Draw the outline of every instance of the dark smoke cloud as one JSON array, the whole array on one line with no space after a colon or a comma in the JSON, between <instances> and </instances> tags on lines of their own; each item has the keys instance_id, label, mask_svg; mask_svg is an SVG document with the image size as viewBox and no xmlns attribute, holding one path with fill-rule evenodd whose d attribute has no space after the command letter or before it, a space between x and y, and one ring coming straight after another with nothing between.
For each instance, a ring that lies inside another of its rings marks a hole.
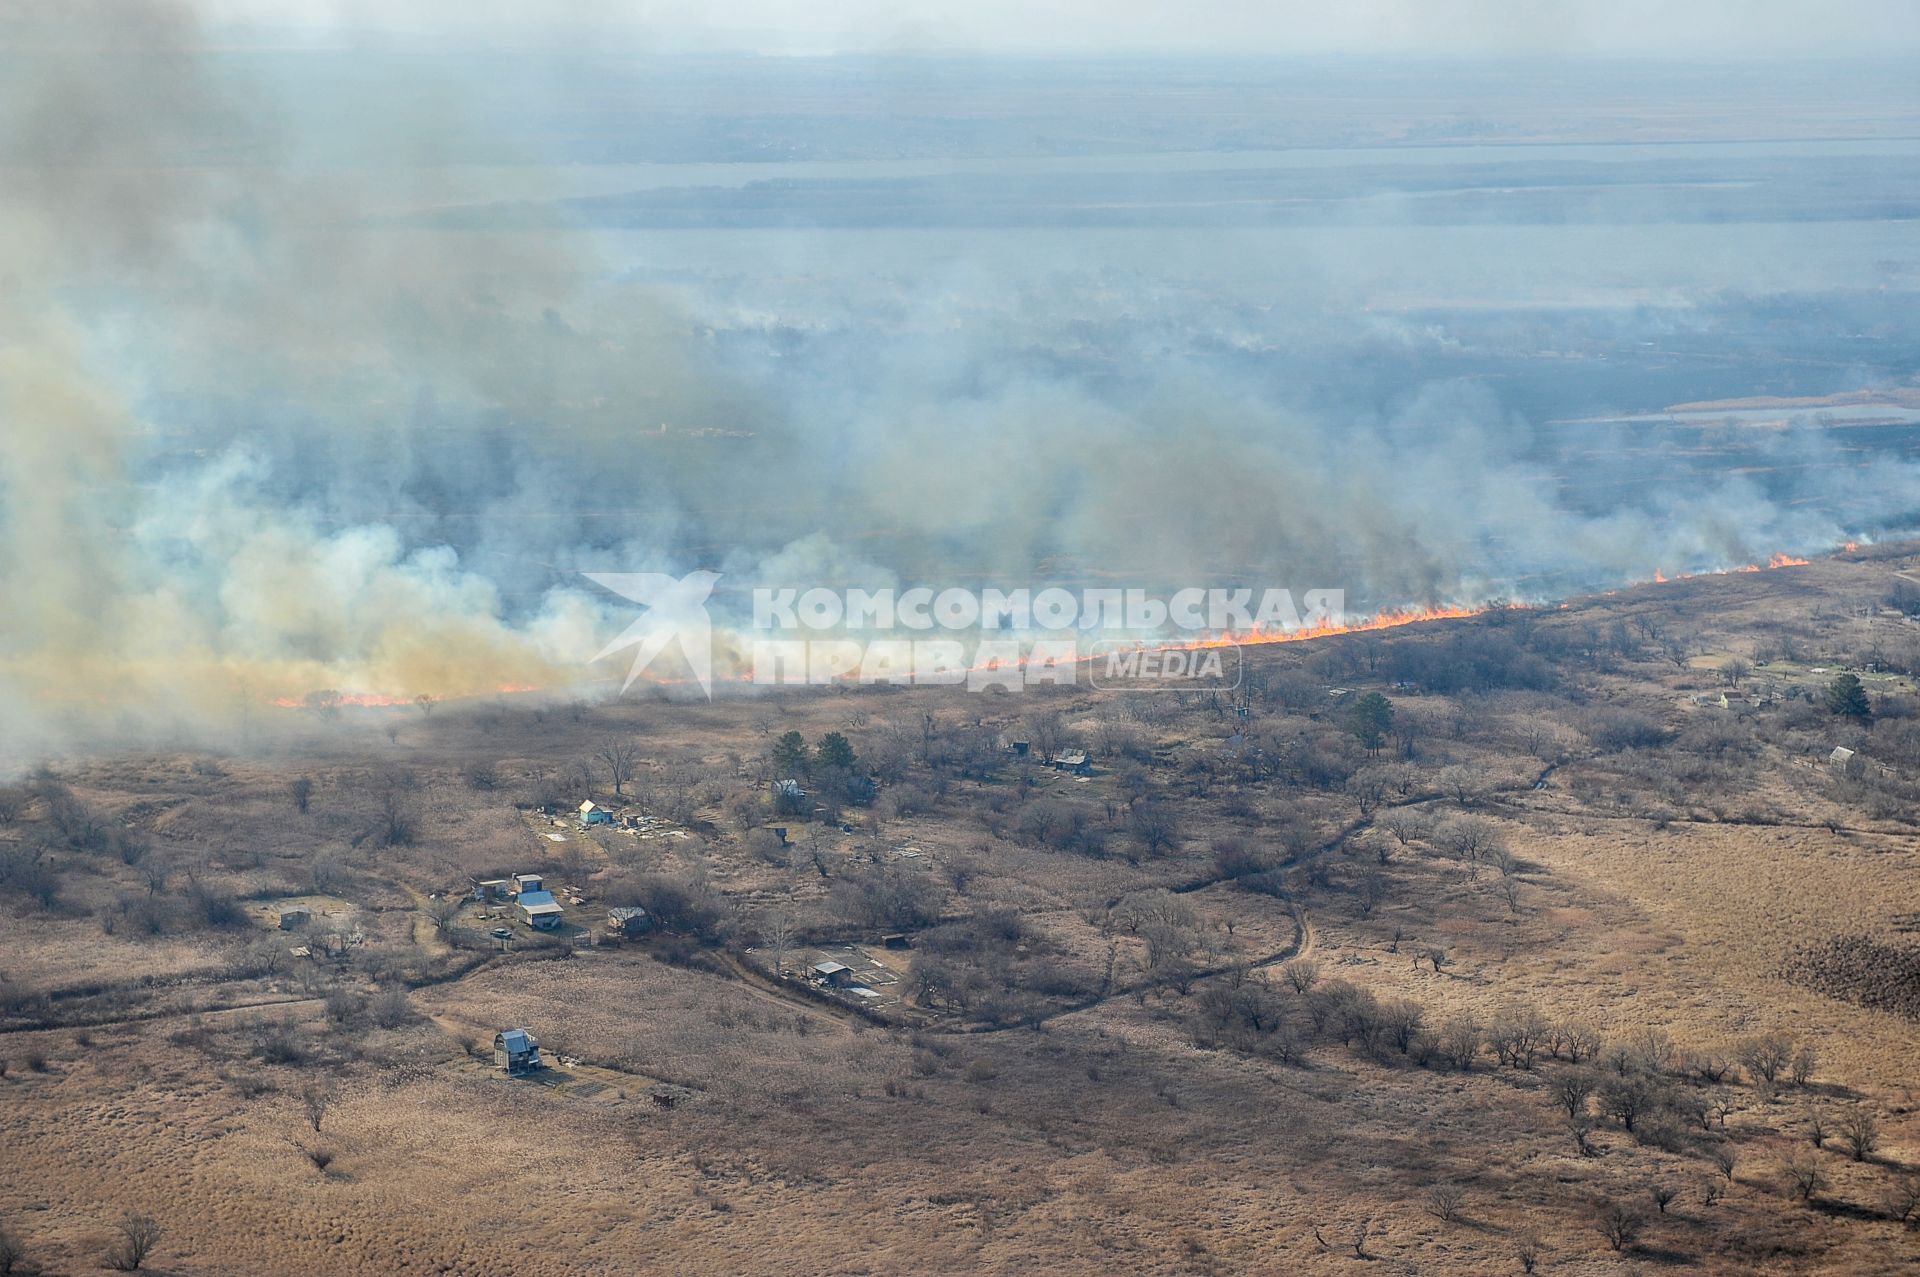
<instances>
[{"instance_id":1,"label":"dark smoke cloud","mask_svg":"<svg viewBox=\"0 0 1920 1277\"><path fill-rule=\"evenodd\" d=\"M277 79L307 65L226 57L186 4L0 4L0 432L0 704L16 754L87 740L216 732L243 707L328 687L401 698L581 684L609 630L606 603L578 571L722 569L730 582L1342 586L1360 606L1534 598L1671 569L1742 564L1899 521L1917 488L1911 466L1887 461L1864 488L1831 439L1805 430L1764 437L1743 469L1567 467L1545 424L1475 377L1446 371L1463 340L1442 315L1350 304L1381 234L1330 224L1285 271L1261 262L1269 241L1218 226L1180 240L1179 256L987 234L949 262L875 263L850 290L793 241L762 235L760 261L633 271L552 207L448 230L422 214L486 203L488 187L455 164L477 90L434 62L380 118L322 118ZM878 233L840 251L881 256L890 241ZM687 197L699 217L729 205L708 191ZM1686 324L1684 305L1634 322Z\"/></svg>"}]
</instances>

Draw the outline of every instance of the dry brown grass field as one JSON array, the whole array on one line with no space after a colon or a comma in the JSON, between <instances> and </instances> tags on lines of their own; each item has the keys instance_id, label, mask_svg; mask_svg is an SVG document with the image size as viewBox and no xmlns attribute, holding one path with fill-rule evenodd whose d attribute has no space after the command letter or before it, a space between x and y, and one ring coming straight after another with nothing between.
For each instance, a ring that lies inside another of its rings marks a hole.
<instances>
[{"instance_id":1,"label":"dry brown grass field","mask_svg":"<svg viewBox=\"0 0 1920 1277\"><path fill-rule=\"evenodd\" d=\"M1904 1273L1920 1265L1920 997L1911 956L1920 944L1920 626L1903 613L1912 547L1889 547L1799 567L1654 585L1569 604L1249 650L1247 686L1236 696L826 688L687 705L656 694L598 705L536 701L259 719L223 751L61 759L0 789L0 1223L24 1273L104 1268L131 1213L160 1225L146 1270L170 1274L981 1273ZM541 872L569 911L560 933L536 934L471 888L514 872ZM806 800L781 810L782 736L849 741L857 768L815 767ZM871 1000L807 980L803 957L827 948L899 977ZM542 1039L545 1073L510 1079L492 1065L492 1034L519 1025ZM1834 713L1827 689L1845 671L1863 680L1872 717ZM1090 778L1049 770L1033 756L1047 744L1090 751ZM1391 703L1391 727L1369 743L1352 707L1371 692ZM637 826L583 829L571 813L590 796ZM606 909L645 905L650 932L616 939ZM1876 956L1864 975L1825 956L1836 939ZM617 794L605 755L633 753Z\"/></svg>"}]
</instances>

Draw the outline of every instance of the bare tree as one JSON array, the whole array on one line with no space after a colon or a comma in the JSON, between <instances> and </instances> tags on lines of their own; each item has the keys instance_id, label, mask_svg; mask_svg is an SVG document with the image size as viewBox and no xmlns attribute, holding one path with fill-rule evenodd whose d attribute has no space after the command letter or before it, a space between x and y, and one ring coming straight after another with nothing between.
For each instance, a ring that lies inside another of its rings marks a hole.
<instances>
[{"instance_id":1,"label":"bare tree","mask_svg":"<svg viewBox=\"0 0 1920 1277\"><path fill-rule=\"evenodd\" d=\"M20 1242L2 1226L0 1226L0 1277L11 1277L19 1268L25 1258L25 1252Z\"/></svg>"},{"instance_id":2,"label":"bare tree","mask_svg":"<svg viewBox=\"0 0 1920 1277\"><path fill-rule=\"evenodd\" d=\"M1857 1162L1867 1161L1879 1147L1880 1135L1877 1117L1873 1111L1863 1104L1856 1102L1847 1106L1843 1111L1840 1124L1841 1137L1852 1159Z\"/></svg>"},{"instance_id":3,"label":"bare tree","mask_svg":"<svg viewBox=\"0 0 1920 1277\"><path fill-rule=\"evenodd\" d=\"M313 781L306 777L299 777L287 783L287 793L299 813L304 814L308 812L314 787Z\"/></svg>"},{"instance_id":4,"label":"bare tree","mask_svg":"<svg viewBox=\"0 0 1920 1277\"><path fill-rule=\"evenodd\" d=\"M1311 990L1317 982L1320 974L1318 964L1311 959L1305 958L1296 958L1282 965L1280 970L1283 977L1291 988L1298 994L1304 994Z\"/></svg>"},{"instance_id":5,"label":"bare tree","mask_svg":"<svg viewBox=\"0 0 1920 1277\"><path fill-rule=\"evenodd\" d=\"M335 1098L334 1093L329 1089L314 1083L309 1083L302 1092L302 1102L307 1121L315 1133L320 1133L324 1119Z\"/></svg>"},{"instance_id":6,"label":"bare tree","mask_svg":"<svg viewBox=\"0 0 1920 1277\"><path fill-rule=\"evenodd\" d=\"M109 1265L118 1271L134 1271L140 1269L162 1235L161 1225L151 1215L130 1213L121 1220L118 1228L120 1239L108 1254Z\"/></svg>"},{"instance_id":7,"label":"bare tree","mask_svg":"<svg viewBox=\"0 0 1920 1277\"><path fill-rule=\"evenodd\" d=\"M1648 1188L1650 1195L1661 1215L1666 1215L1671 1204L1680 1195L1677 1186L1665 1183L1655 1183Z\"/></svg>"},{"instance_id":8,"label":"bare tree","mask_svg":"<svg viewBox=\"0 0 1920 1277\"><path fill-rule=\"evenodd\" d=\"M418 818L412 801L398 783L386 785L380 793L376 824L380 845L391 847L411 846L418 836Z\"/></svg>"},{"instance_id":9,"label":"bare tree","mask_svg":"<svg viewBox=\"0 0 1920 1277\"><path fill-rule=\"evenodd\" d=\"M1732 1184L1737 1163L1737 1153L1733 1145L1724 1142L1713 1150L1712 1159L1726 1181Z\"/></svg>"},{"instance_id":10,"label":"bare tree","mask_svg":"<svg viewBox=\"0 0 1920 1277\"><path fill-rule=\"evenodd\" d=\"M1619 1122L1624 1130L1633 1132L1640 1118L1654 1108L1657 1098L1653 1088L1641 1077L1631 1074L1609 1078L1599 1089L1598 1095L1601 1112Z\"/></svg>"},{"instance_id":11,"label":"bare tree","mask_svg":"<svg viewBox=\"0 0 1920 1277\"><path fill-rule=\"evenodd\" d=\"M1437 777L1439 787L1463 809L1473 806L1486 794L1486 779L1484 773L1476 768L1460 765L1453 765L1441 769Z\"/></svg>"},{"instance_id":12,"label":"bare tree","mask_svg":"<svg viewBox=\"0 0 1920 1277\"><path fill-rule=\"evenodd\" d=\"M1905 1175L1890 1186L1886 1199L1887 1213L1895 1222L1905 1224L1908 1228L1920 1227L1920 1175Z\"/></svg>"},{"instance_id":13,"label":"bare tree","mask_svg":"<svg viewBox=\"0 0 1920 1277\"><path fill-rule=\"evenodd\" d=\"M1587 1111L1588 1103L1598 1087L1598 1079L1587 1069L1574 1067L1565 1069L1555 1075L1550 1085L1550 1090L1556 1100L1566 1111L1569 1119L1579 1118Z\"/></svg>"},{"instance_id":14,"label":"bare tree","mask_svg":"<svg viewBox=\"0 0 1920 1277\"><path fill-rule=\"evenodd\" d=\"M1603 1203L1599 1211L1598 1226L1610 1249L1619 1252L1631 1247L1638 1239L1645 1227L1645 1219L1640 1213L1623 1203L1609 1200Z\"/></svg>"},{"instance_id":15,"label":"bare tree","mask_svg":"<svg viewBox=\"0 0 1920 1277\"><path fill-rule=\"evenodd\" d=\"M639 754L637 747L633 742L622 738L606 738L597 748L595 756L606 769L616 797L622 796L624 785L633 779Z\"/></svg>"},{"instance_id":16,"label":"bare tree","mask_svg":"<svg viewBox=\"0 0 1920 1277\"><path fill-rule=\"evenodd\" d=\"M1535 1272L1540 1258L1544 1250L1544 1245L1539 1236L1530 1233L1520 1236L1514 1243L1514 1254L1523 1274L1531 1274Z\"/></svg>"},{"instance_id":17,"label":"bare tree","mask_svg":"<svg viewBox=\"0 0 1920 1277\"><path fill-rule=\"evenodd\" d=\"M1767 1034L1751 1040L1742 1048L1741 1063L1757 1081L1772 1086L1789 1066L1794 1054L1794 1045L1792 1039L1782 1034Z\"/></svg>"},{"instance_id":18,"label":"bare tree","mask_svg":"<svg viewBox=\"0 0 1920 1277\"><path fill-rule=\"evenodd\" d=\"M784 976L784 959L793 939L795 928L793 915L789 906L783 905L774 910L766 922L764 935L769 946L774 952L776 976Z\"/></svg>"},{"instance_id":19,"label":"bare tree","mask_svg":"<svg viewBox=\"0 0 1920 1277\"><path fill-rule=\"evenodd\" d=\"M1443 1057L1457 1069L1464 1071L1470 1070L1483 1044L1482 1033L1471 1017L1462 1017L1449 1022L1442 1030L1439 1041L1439 1049Z\"/></svg>"},{"instance_id":20,"label":"bare tree","mask_svg":"<svg viewBox=\"0 0 1920 1277\"><path fill-rule=\"evenodd\" d=\"M1429 1190L1426 1201L1426 1209L1429 1214L1442 1221L1450 1223L1459 1218L1465 1202L1465 1191L1456 1184L1440 1184Z\"/></svg>"},{"instance_id":21,"label":"bare tree","mask_svg":"<svg viewBox=\"0 0 1920 1277\"><path fill-rule=\"evenodd\" d=\"M1795 1152L1783 1164L1783 1172L1790 1194L1801 1201L1810 1201L1825 1184L1825 1178L1814 1159Z\"/></svg>"}]
</instances>

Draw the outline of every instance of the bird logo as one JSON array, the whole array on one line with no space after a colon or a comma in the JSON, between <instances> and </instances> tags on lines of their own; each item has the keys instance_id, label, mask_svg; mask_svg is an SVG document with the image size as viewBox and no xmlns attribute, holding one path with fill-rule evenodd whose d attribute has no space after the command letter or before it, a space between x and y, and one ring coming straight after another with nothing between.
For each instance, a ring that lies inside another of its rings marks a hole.
<instances>
[{"instance_id":1,"label":"bird logo","mask_svg":"<svg viewBox=\"0 0 1920 1277\"><path fill-rule=\"evenodd\" d=\"M617 594L648 609L592 659L598 661L628 647L638 647L622 690L623 694L661 653L677 641L694 678L711 700L712 631L706 603L722 574L700 569L678 578L666 573L584 573L590 580Z\"/></svg>"}]
</instances>

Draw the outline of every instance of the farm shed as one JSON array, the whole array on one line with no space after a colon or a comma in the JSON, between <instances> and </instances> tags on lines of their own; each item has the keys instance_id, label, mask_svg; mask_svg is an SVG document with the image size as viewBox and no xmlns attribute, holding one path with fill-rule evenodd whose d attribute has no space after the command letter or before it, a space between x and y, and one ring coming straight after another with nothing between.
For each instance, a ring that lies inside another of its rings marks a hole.
<instances>
[{"instance_id":1,"label":"farm shed","mask_svg":"<svg viewBox=\"0 0 1920 1277\"><path fill-rule=\"evenodd\" d=\"M584 800L578 808L579 818L583 826L613 823L613 814L590 800Z\"/></svg>"},{"instance_id":2,"label":"farm shed","mask_svg":"<svg viewBox=\"0 0 1920 1277\"><path fill-rule=\"evenodd\" d=\"M1084 750L1075 749L1058 752L1049 759L1049 765L1058 770L1079 774L1086 774L1092 770L1088 755Z\"/></svg>"},{"instance_id":3,"label":"farm shed","mask_svg":"<svg viewBox=\"0 0 1920 1277\"><path fill-rule=\"evenodd\" d=\"M512 879L514 895L520 895L529 892L538 892L543 890L544 884L543 876L538 874L517 874Z\"/></svg>"},{"instance_id":4,"label":"farm shed","mask_svg":"<svg viewBox=\"0 0 1920 1277\"><path fill-rule=\"evenodd\" d=\"M522 892L517 901L516 907L523 921L532 928L542 930L552 930L560 925L565 910L556 902L552 892L540 891Z\"/></svg>"},{"instance_id":5,"label":"farm shed","mask_svg":"<svg viewBox=\"0 0 1920 1277\"><path fill-rule=\"evenodd\" d=\"M498 1033L494 1041L494 1062L510 1076L539 1070L545 1067L540 1053L537 1039L526 1029L509 1029Z\"/></svg>"},{"instance_id":6,"label":"farm shed","mask_svg":"<svg viewBox=\"0 0 1920 1277\"><path fill-rule=\"evenodd\" d=\"M812 974L823 983L835 988L844 988L853 984L855 977L851 968L844 964L829 960L814 965L811 969Z\"/></svg>"},{"instance_id":7,"label":"farm shed","mask_svg":"<svg viewBox=\"0 0 1920 1277\"><path fill-rule=\"evenodd\" d=\"M510 882L505 879L492 879L478 882L475 889L476 898L482 901L491 902L505 900L510 893Z\"/></svg>"},{"instance_id":8,"label":"farm shed","mask_svg":"<svg viewBox=\"0 0 1920 1277\"><path fill-rule=\"evenodd\" d=\"M278 927L282 930L293 930L307 925L310 920L310 911L303 907L294 906L280 909L278 913Z\"/></svg>"},{"instance_id":9,"label":"farm shed","mask_svg":"<svg viewBox=\"0 0 1920 1277\"><path fill-rule=\"evenodd\" d=\"M641 906L626 906L609 909L608 924L610 930L626 938L635 938L648 930L651 925L650 914Z\"/></svg>"}]
</instances>

